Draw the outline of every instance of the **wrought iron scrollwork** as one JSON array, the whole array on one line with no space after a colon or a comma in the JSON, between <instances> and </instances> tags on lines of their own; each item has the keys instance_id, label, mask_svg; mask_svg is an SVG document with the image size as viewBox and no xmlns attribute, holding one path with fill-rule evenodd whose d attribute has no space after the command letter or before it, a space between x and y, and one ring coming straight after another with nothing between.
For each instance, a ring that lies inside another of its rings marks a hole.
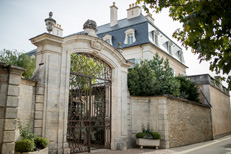
<instances>
[{"instance_id":1,"label":"wrought iron scrollwork","mask_svg":"<svg viewBox=\"0 0 231 154\"><path fill-rule=\"evenodd\" d=\"M69 97L68 127L67 139L69 143L70 147L72 153L88 152L92 148L110 148L111 136L111 85L112 71L109 65L103 61L91 55L83 54L72 54L71 57L70 88Z\"/></svg>"}]
</instances>

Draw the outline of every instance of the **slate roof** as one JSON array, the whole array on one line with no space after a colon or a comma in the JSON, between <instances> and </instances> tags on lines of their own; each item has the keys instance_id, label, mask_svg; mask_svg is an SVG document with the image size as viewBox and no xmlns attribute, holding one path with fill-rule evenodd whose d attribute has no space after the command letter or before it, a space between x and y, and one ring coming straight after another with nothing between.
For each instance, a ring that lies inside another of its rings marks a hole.
<instances>
[{"instance_id":1,"label":"slate roof","mask_svg":"<svg viewBox=\"0 0 231 154\"><path fill-rule=\"evenodd\" d=\"M124 48L130 47L147 43L152 43L154 46L155 44L149 40L149 27L148 25L150 24L161 33L164 37L162 37L162 39L165 38L164 41L164 42L168 40L172 41L175 46L175 50L182 50L181 47L180 47L175 43L157 27L144 16L141 13L140 16L130 19L125 18L125 19L118 20L117 25L110 27L110 23L102 25L97 27L98 31L96 33L98 37L102 39L105 35L111 35L112 37L112 43L115 48L119 47L118 46L118 42L122 43L121 44L121 47ZM125 32L127 29L131 29L131 28L135 30L135 36L136 40L134 43L130 44L124 44L125 36ZM86 32L82 31L77 33L75 33L64 37L68 37L74 35L86 35ZM167 53L161 43L158 47L159 48ZM34 55L36 51L36 49L29 52L29 55ZM169 56L174 56L172 55L171 55Z\"/></svg>"},{"instance_id":2,"label":"slate roof","mask_svg":"<svg viewBox=\"0 0 231 154\"><path fill-rule=\"evenodd\" d=\"M110 31L111 32L122 28L131 27L131 26L146 22L149 21L145 18L147 17L145 17L141 14L140 16L130 19L125 18L125 19L118 20L117 25L116 25L112 27L110 27L110 23L104 25L98 26L98 29L97 34L100 34L105 33Z\"/></svg>"}]
</instances>

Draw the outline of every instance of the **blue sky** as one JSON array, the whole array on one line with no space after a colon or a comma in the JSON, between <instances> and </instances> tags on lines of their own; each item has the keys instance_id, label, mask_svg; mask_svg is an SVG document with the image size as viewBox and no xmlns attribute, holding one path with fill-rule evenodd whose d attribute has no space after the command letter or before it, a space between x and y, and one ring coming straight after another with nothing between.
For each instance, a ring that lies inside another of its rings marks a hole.
<instances>
[{"instance_id":1,"label":"blue sky","mask_svg":"<svg viewBox=\"0 0 231 154\"><path fill-rule=\"evenodd\" d=\"M136 2L133 0L65 0L0 0L0 50L5 49L15 49L21 52L26 52L35 49L35 46L30 43L29 39L45 32L46 30L44 19L48 17L49 12L52 11L53 13L53 17L57 23L61 25L64 30L63 34L64 36L81 31L84 23L87 19L91 19L96 21L97 25L101 25L110 22L110 7L114 1L115 1L118 8L118 19L126 18L127 14L126 8L127 10L130 4ZM187 71L187 75L203 74L208 73L213 76L216 74L209 71L209 62L203 62L199 65L199 60L197 60L197 56L192 54L190 48L187 52L182 46L183 50L186 64L189 68ZM159 14L153 13L154 21L155 25L171 38L172 34L176 29L181 27L181 24L177 22L173 22L173 20L168 17L168 10L164 10ZM182 45L180 43L173 39L178 45ZM143 10L142 12L145 16L146 13Z\"/></svg>"}]
</instances>

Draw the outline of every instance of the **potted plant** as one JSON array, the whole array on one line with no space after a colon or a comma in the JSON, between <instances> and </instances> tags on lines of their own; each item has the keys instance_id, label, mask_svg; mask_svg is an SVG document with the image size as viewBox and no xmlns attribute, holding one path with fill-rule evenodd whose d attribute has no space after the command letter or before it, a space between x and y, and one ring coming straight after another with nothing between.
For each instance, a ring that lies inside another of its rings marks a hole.
<instances>
[{"instance_id":1,"label":"potted plant","mask_svg":"<svg viewBox=\"0 0 231 154\"><path fill-rule=\"evenodd\" d=\"M142 127L142 132L138 132L136 135L136 143L139 147L140 146L141 149L143 149L143 146L154 147L156 147L157 150L160 145L160 141L161 137L160 133L156 132L152 132L150 128L150 126L151 125L147 124L147 128L146 130L143 124Z\"/></svg>"},{"instance_id":2,"label":"potted plant","mask_svg":"<svg viewBox=\"0 0 231 154\"><path fill-rule=\"evenodd\" d=\"M18 126L20 134L20 135L22 139L16 142L15 145L15 154L48 154L48 148L49 140L45 138L41 137L36 137L31 131L31 122L30 119L26 127L22 128L22 124L19 120L18 122Z\"/></svg>"}]
</instances>

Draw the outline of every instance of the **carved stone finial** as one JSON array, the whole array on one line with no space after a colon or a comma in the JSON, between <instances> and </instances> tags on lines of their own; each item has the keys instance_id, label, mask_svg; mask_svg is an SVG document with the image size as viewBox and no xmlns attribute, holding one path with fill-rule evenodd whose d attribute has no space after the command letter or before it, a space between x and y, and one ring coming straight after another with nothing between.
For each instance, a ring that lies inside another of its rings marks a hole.
<instances>
[{"instance_id":1,"label":"carved stone finial","mask_svg":"<svg viewBox=\"0 0 231 154\"><path fill-rule=\"evenodd\" d=\"M49 18L46 18L45 21L47 27L46 27L48 32L51 33L53 29L53 27L56 23L56 21L52 18L53 14L52 12L49 12Z\"/></svg>"},{"instance_id":2,"label":"carved stone finial","mask_svg":"<svg viewBox=\"0 0 231 154\"><path fill-rule=\"evenodd\" d=\"M97 25L95 21L91 20L88 19L84 24L83 27L83 29L93 29L93 30L97 31Z\"/></svg>"},{"instance_id":3,"label":"carved stone finial","mask_svg":"<svg viewBox=\"0 0 231 154\"><path fill-rule=\"evenodd\" d=\"M53 12L49 12L49 18L52 18L53 14Z\"/></svg>"}]
</instances>

